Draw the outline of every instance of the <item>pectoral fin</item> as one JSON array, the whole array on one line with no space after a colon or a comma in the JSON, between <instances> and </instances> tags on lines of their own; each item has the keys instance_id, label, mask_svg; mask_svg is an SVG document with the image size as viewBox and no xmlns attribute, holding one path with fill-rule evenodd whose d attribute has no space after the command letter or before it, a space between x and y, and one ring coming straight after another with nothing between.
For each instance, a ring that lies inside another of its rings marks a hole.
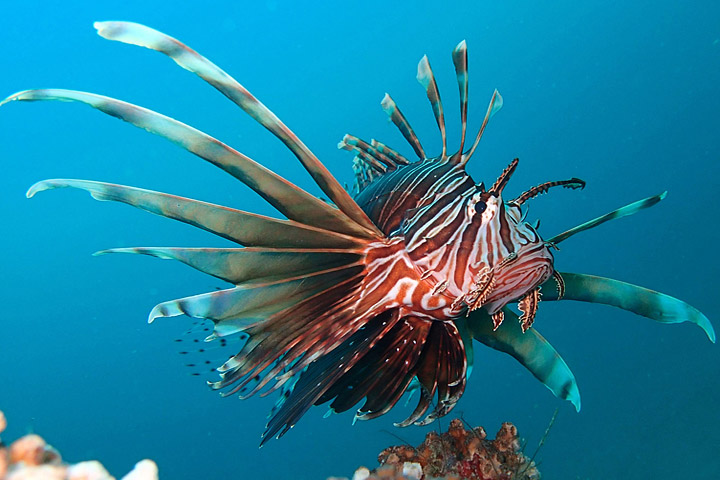
<instances>
[{"instance_id":1,"label":"pectoral fin","mask_svg":"<svg viewBox=\"0 0 720 480\"><path fill-rule=\"evenodd\" d=\"M559 398L570 401L575 407L578 412L581 407L581 399L574 375L555 349L534 328L530 327L524 333L518 317L513 311L506 307L502 310L509 321L502 322L497 328L493 330L493 321L484 309L474 310L467 319L467 326L473 338L494 349L511 355L524 366L539 380Z\"/></svg>"},{"instance_id":2,"label":"pectoral fin","mask_svg":"<svg viewBox=\"0 0 720 480\"><path fill-rule=\"evenodd\" d=\"M572 300L604 304L614 306L660 322L669 324L687 322L695 323L703 329L710 340L715 343L715 333L711 323L707 317L694 307L678 299L658 292L617 280L592 275L569 273L560 273L564 286L563 300ZM542 285L543 301L559 300L559 283L552 278Z\"/></svg>"}]
</instances>

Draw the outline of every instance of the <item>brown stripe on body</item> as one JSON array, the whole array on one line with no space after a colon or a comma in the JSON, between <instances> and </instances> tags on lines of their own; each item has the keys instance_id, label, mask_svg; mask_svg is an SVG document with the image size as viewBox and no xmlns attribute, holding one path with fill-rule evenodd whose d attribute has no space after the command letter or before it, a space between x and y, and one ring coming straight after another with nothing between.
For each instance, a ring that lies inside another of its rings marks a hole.
<instances>
[{"instance_id":1,"label":"brown stripe on body","mask_svg":"<svg viewBox=\"0 0 720 480\"><path fill-rule=\"evenodd\" d=\"M461 244L457 254L457 263L454 275L455 284L459 286L463 285L466 272L470 270L470 254L479 246L476 244L478 232L482 225L482 221L476 220L467 223L461 239Z\"/></svg>"},{"instance_id":2,"label":"brown stripe on body","mask_svg":"<svg viewBox=\"0 0 720 480\"><path fill-rule=\"evenodd\" d=\"M515 247L512 241L511 236L511 232L510 227L507 220L504 203L501 202L497 214L499 218L500 224L500 237L503 244L507 251L511 253L515 251Z\"/></svg>"}]
</instances>

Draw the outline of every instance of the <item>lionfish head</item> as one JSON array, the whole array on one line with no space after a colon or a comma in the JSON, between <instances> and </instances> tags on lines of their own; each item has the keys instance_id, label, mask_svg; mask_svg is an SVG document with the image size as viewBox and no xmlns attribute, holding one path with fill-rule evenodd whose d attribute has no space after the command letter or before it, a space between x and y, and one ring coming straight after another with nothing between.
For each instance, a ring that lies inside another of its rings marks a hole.
<instances>
[{"instance_id":1,"label":"lionfish head","mask_svg":"<svg viewBox=\"0 0 720 480\"><path fill-rule=\"evenodd\" d=\"M549 248L533 226L524 221L521 206L523 201L522 197L505 203L502 196L503 191L518 164L518 159L514 159L488 190L483 184L476 185L476 191L469 199L468 214L477 229L470 261L466 263L465 283L462 288L464 304L470 311L482 306L492 314L498 312L503 306L528 294L549 278L553 271L553 257Z\"/></svg>"}]
</instances>

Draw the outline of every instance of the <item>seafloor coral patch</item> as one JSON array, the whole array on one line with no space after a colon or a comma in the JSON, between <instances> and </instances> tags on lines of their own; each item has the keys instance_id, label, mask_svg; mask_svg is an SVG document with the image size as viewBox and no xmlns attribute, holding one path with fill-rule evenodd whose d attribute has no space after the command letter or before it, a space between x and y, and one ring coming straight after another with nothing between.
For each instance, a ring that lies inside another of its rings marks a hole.
<instances>
[{"instance_id":1,"label":"seafloor coral patch","mask_svg":"<svg viewBox=\"0 0 720 480\"><path fill-rule=\"evenodd\" d=\"M442 434L432 432L428 433L423 443L416 448L408 445L390 447L382 451L378 458L381 466L371 471L365 468L358 469L352 480L437 479L508 480L539 480L541 476L534 462L522 452L516 427L510 423L503 423L494 440L487 439L486 433L481 426L467 431L459 419L455 419L450 424L448 431Z\"/></svg>"},{"instance_id":2,"label":"seafloor coral patch","mask_svg":"<svg viewBox=\"0 0 720 480\"><path fill-rule=\"evenodd\" d=\"M70 465L63 462L60 453L51 446L47 444L43 438L35 434L30 434L14 441L7 447L0 438L0 480L115 480L99 461L88 461ZM158 470L156 464L150 460L141 460L131 472L120 480L158 480ZM4 414L0 410L0 435L5 429L7 424Z\"/></svg>"}]
</instances>

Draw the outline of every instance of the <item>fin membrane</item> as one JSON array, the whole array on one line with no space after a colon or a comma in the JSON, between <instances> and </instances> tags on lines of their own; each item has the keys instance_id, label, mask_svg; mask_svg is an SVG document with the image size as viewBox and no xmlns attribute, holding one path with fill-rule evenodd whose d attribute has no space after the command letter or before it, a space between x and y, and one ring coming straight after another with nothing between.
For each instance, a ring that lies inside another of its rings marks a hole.
<instances>
[{"instance_id":1,"label":"fin membrane","mask_svg":"<svg viewBox=\"0 0 720 480\"><path fill-rule=\"evenodd\" d=\"M216 277L236 285L249 282L269 282L290 277L299 278L336 268L360 263L363 257L360 252L355 253L350 250L303 250L252 248L195 248L163 247L135 247L110 249L97 252L96 255L112 253L126 253L141 254L160 258L180 261L202 272Z\"/></svg>"}]
</instances>

